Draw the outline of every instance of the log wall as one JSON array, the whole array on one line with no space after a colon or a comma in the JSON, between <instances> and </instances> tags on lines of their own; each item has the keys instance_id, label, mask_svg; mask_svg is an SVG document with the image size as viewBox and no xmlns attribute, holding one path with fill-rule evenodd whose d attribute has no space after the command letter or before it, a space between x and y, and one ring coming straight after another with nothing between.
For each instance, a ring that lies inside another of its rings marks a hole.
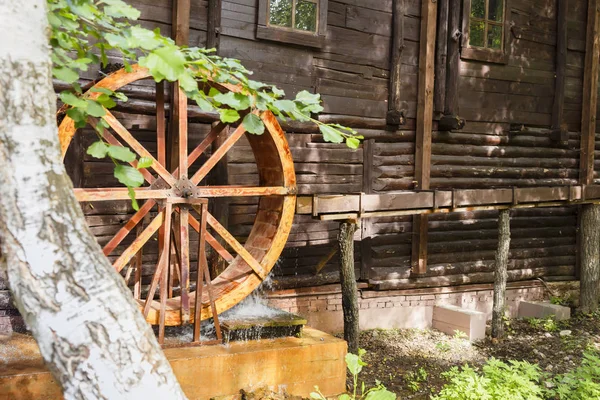
<instances>
[{"instance_id":1,"label":"log wall","mask_svg":"<svg viewBox=\"0 0 600 400\"><path fill-rule=\"evenodd\" d=\"M219 55L239 58L254 73L254 79L279 85L292 97L300 90L322 93L325 110L320 119L353 126L367 138L361 149L353 152L342 145L327 144L313 128L293 125L287 129L301 194L328 193L377 193L414 189L415 142L421 6L421 0L398 0L403 11L400 62L400 105L406 121L402 126L386 126L388 107L392 37L393 0L328 0L327 36L322 49L256 39L258 0L222 0ZM567 48L563 122L567 125L568 141L561 144L551 132L557 50L557 9L555 0L512 0L507 15L511 27L507 42L508 64L496 64L463 59L459 63L457 115L466 120L465 129L442 133L434 120L432 139L431 188L478 188L578 184L583 73L586 44L587 0L569 0L567 10ZM411 217L392 217L364 220L356 236L356 274L376 288L408 288L491 282L496 236L497 211L476 211L430 216L428 224L428 264L424 276L411 275L411 247L414 236ZM513 212L509 279L516 280L542 276L575 276L577 211L576 207L521 210ZM315 220L307 215L297 215L286 247L274 272L278 287L295 287L338 282L337 255L328 258L337 238L338 223ZM155 84L148 82L127 87L130 105L120 110L125 124L151 151L154 147ZM126 202L111 204L83 204L87 220L103 245L132 212ZM241 140L228 155L227 173L230 185L257 183L256 166L246 141ZM83 187L99 187L113 181L111 165L85 156L82 168L77 162L67 166ZM141 25L160 28L167 36L171 31L171 0L129 0L142 11ZM248 234L257 200L250 198L228 204L230 231L242 240ZM190 46L204 46L207 36L207 0L192 0ZM190 148L200 141L211 126L197 117L190 126ZM146 272L156 259L156 250L147 245L143 258ZM79 155L92 138L87 134L79 144ZM98 79L98 71L92 69L86 79ZM316 274L318 264L325 262L323 268ZM596 169L600 168L600 157L596 157ZM596 143L596 155L600 155L600 145ZM192 251L192 265L195 270L195 255ZM192 232L192 246L198 240Z\"/></svg>"}]
</instances>

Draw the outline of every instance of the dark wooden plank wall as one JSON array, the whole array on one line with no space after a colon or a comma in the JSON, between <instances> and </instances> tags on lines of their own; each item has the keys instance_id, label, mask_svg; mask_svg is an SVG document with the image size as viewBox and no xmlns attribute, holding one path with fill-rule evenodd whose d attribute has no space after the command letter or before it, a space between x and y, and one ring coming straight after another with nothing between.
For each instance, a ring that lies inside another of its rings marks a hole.
<instances>
[{"instance_id":1,"label":"dark wooden plank wall","mask_svg":"<svg viewBox=\"0 0 600 400\"><path fill-rule=\"evenodd\" d=\"M387 109L393 0L329 0L328 34L322 50L256 39L257 0L223 0L220 54L241 59L255 73L253 78L278 85L292 96L302 89L322 93L327 118L366 118L370 129L358 128L371 142L365 151L354 152L342 146L324 143L319 134L296 131L288 132L301 193L354 193L362 191L383 192L414 188L414 152L421 0L405 0L404 45L401 56L401 101L407 122L397 130L384 129ZM457 132L433 132L431 188L476 188L577 183L581 98L587 12L586 0L569 0L567 60L564 113L570 134L568 147L559 147L544 129L551 125L556 47L556 0L512 0L509 17L512 23L507 66L462 60L460 70L459 115L467 120L466 128ZM454 276L460 273L490 271L495 246L496 212L484 212L430 216L427 276ZM522 210L515 213L511 268L574 266L576 209L552 209ZM336 241L338 223L313 220L310 216L297 216L287 246L274 271L294 286L336 281L336 256L332 257L319 275L314 275L315 266L329 254ZM393 217L367 221L356 236L369 240L369 246L357 246L357 270L364 258L362 278L378 281L410 277L412 217ZM152 150L155 146L152 142L154 85L150 82L132 85L127 95L148 108L143 113L131 111L125 122ZM109 207L98 203L85 207L87 218L102 245L116 231L131 211L125 202ZM227 163L230 184L256 183L256 171L248 144L242 140L231 152ZM171 34L171 0L130 0L142 11L141 24L150 27L159 26L164 34ZM249 198L229 204L230 230L242 240L248 234L257 200ZM192 0L190 45L205 45L208 1ZM100 186L112 179L110 165L85 157L83 186ZM207 124L192 124L190 146L198 142L209 129ZM156 250L148 249L143 258L147 270L155 259ZM515 133L508 132L511 124L525 124L529 129ZM97 72L91 71L88 79L98 78Z\"/></svg>"}]
</instances>

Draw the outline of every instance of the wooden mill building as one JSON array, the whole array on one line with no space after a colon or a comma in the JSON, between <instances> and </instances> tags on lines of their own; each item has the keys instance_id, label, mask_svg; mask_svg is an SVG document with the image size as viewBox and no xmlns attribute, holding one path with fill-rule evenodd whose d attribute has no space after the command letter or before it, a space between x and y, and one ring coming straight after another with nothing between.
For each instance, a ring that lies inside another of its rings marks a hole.
<instances>
[{"instance_id":1,"label":"wooden mill building","mask_svg":"<svg viewBox=\"0 0 600 400\"><path fill-rule=\"evenodd\" d=\"M303 89L322 95L324 110L318 119L353 127L366 138L358 150L324 142L315 125L282 122L294 161L299 195L294 222L287 244L272 274L275 291L268 294L275 305L307 316L315 325L334 331L341 326L337 240L339 221L351 219L360 223L355 236L355 270L359 281L362 326L428 326L433 305L440 301L489 310L497 236L498 208L512 208L508 300L542 297L543 289L539 280L578 280L578 215L583 204L600 202L596 122L600 47L600 0L186 0L190 13L174 13L172 0L128 0L141 11L140 23L193 46L216 47L219 55L240 59L257 80L278 85L291 97ZM155 128L152 115L156 113L154 85L127 91L130 101L117 109L140 138ZM214 182L241 185L257 183L258 177L252 153L242 140L220 164ZM66 162L76 187L99 187L112 179L111 165L85 156L86 136L69 151L86 160L81 164ZM88 221L101 244L111 238L131 211L127 202L103 206L83 205ZM248 235L257 203L250 199L219 204L220 221L237 237ZM190 112L190 142L202 140L212 122L208 114ZM0 287L0 316L7 324L18 319L4 287ZM157 256L150 251L143 259L149 263ZM89 72L90 81L99 78L98 70Z\"/></svg>"}]
</instances>

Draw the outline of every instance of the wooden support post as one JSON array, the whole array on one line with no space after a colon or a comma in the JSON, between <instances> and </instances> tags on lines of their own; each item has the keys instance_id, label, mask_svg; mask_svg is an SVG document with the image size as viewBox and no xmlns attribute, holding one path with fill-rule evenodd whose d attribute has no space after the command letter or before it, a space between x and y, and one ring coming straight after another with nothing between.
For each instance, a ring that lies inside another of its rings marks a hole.
<instances>
[{"instance_id":1,"label":"wooden support post","mask_svg":"<svg viewBox=\"0 0 600 400\"><path fill-rule=\"evenodd\" d=\"M447 52L448 42L449 3L450 0L438 0L439 4L438 20L437 41L435 60L434 112L438 115L444 112L445 107L446 87Z\"/></svg>"},{"instance_id":2,"label":"wooden support post","mask_svg":"<svg viewBox=\"0 0 600 400\"><path fill-rule=\"evenodd\" d=\"M416 125L415 166L415 189L429 189L430 183L431 149L432 127L435 51L437 4L434 0L424 0L422 4L419 60L418 97ZM425 274L427 262L427 245L428 217L424 215L416 215L413 219L413 236L411 264L413 274Z\"/></svg>"},{"instance_id":3,"label":"wooden support post","mask_svg":"<svg viewBox=\"0 0 600 400\"><path fill-rule=\"evenodd\" d=\"M588 10L586 44L586 50L584 66L583 96L582 111L581 134L580 173L580 183L587 185L592 184L594 171L594 159L597 99L599 62L600 52L599 23L600 21L598 8L600 0L588 0Z\"/></svg>"},{"instance_id":4,"label":"wooden support post","mask_svg":"<svg viewBox=\"0 0 600 400\"><path fill-rule=\"evenodd\" d=\"M403 125L405 122L401 104L401 57L404 47L404 28L405 0L393 0L393 17L392 36L391 47L392 45L390 68L389 94L388 103L388 110L386 118L386 123L393 126Z\"/></svg>"},{"instance_id":5,"label":"wooden support post","mask_svg":"<svg viewBox=\"0 0 600 400\"><path fill-rule=\"evenodd\" d=\"M597 310L600 297L600 205L590 204L586 204L581 207L580 226L579 232L580 254L581 269L580 274L580 301L579 310L584 313L590 313Z\"/></svg>"},{"instance_id":6,"label":"wooden support post","mask_svg":"<svg viewBox=\"0 0 600 400\"><path fill-rule=\"evenodd\" d=\"M554 98L552 120L552 130L559 132L558 138L561 144L568 144L568 130L566 126L563 126L564 116L565 85L567 58L567 30L568 32L567 18L568 0L557 0L557 39L556 62L555 94Z\"/></svg>"},{"instance_id":7,"label":"wooden support post","mask_svg":"<svg viewBox=\"0 0 600 400\"><path fill-rule=\"evenodd\" d=\"M187 104L187 99L180 97L185 95L179 88L176 83L171 85L171 103L170 124L167 139L168 168L172 171L179 166L179 124L180 110L181 106ZM190 0L174 0L172 14L172 37L177 45L189 45L189 40L190 10L191 9Z\"/></svg>"},{"instance_id":8,"label":"wooden support post","mask_svg":"<svg viewBox=\"0 0 600 400\"><path fill-rule=\"evenodd\" d=\"M370 274L372 259L372 245L370 235L370 227L372 223L372 219L369 218L361 220L361 230L360 253L361 259L360 280L367 280L370 278ZM363 142L363 178L362 191L367 194L372 194L373 192L372 186L373 176L373 151L374 139L368 139Z\"/></svg>"},{"instance_id":9,"label":"wooden support post","mask_svg":"<svg viewBox=\"0 0 600 400\"><path fill-rule=\"evenodd\" d=\"M73 184L73 188L82 188L84 180L84 157L86 150L84 147L82 139L84 135L80 133L73 136L73 138L65 155L65 160L64 162L67 173Z\"/></svg>"},{"instance_id":10,"label":"wooden support post","mask_svg":"<svg viewBox=\"0 0 600 400\"><path fill-rule=\"evenodd\" d=\"M448 115L458 115L459 111L458 106L459 77L460 57L461 20L461 6L462 0L450 0L449 5L448 37L447 56L446 85L445 107L444 113Z\"/></svg>"},{"instance_id":11,"label":"wooden support post","mask_svg":"<svg viewBox=\"0 0 600 400\"><path fill-rule=\"evenodd\" d=\"M220 44L221 22L221 18L222 0L209 0L208 4L207 27L207 37L206 48L214 48L218 50Z\"/></svg>"},{"instance_id":12,"label":"wooden support post","mask_svg":"<svg viewBox=\"0 0 600 400\"><path fill-rule=\"evenodd\" d=\"M359 346L359 316L358 297L354 266L354 242L353 237L357 227L355 222L351 221L340 222L338 241L339 241L339 253L340 273L342 296L342 304L344 319L344 338L348 343L348 351L357 355Z\"/></svg>"},{"instance_id":13,"label":"wooden support post","mask_svg":"<svg viewBox=\"0 0 600 400\"><path fill-rule=\"evenodd\" d=\"M510 209L499 210L498 231L498 245L495 257L494 288L493 301L492 324L492 338L501 339L504 334L504 323L503 319L505 314L505 302L507 278L508 272L507 272L510 243Z\"/></svg>"}]
</instances>

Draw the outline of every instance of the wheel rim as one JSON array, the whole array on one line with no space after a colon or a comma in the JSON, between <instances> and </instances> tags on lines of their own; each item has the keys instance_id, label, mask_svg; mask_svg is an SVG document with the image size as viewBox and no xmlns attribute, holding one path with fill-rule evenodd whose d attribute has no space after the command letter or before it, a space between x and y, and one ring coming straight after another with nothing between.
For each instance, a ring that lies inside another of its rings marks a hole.
<instances>
[{"instance_id":1,"label":"wheel rim","mask_svg":"<svg viewBox=\"0 0 600 400\"><path fill-rule=\"evenodd\" d=\"M226 269L211 281L217 315L236 305L258 287L274 266L282 251L290 231L295 210L296 181L291 153L283 132L272 113L264 112L259 114L266 127L264 135L245 134L240 124L190 179L178 176L177 171L169 172L159 154L155 159L110 112L104 118L114 132L106 131L104 137L111 144L127 146L140 156L154 158L152 167L141 171L150 187L136 189L136 199L144 201L140 208L104 247L105 254L111 254L124 238L138 227L139 235L123 252L113 264L118 271L122 270L161 227L169 226L172 214L165 210L179 209L178 218L183 220L187 218L192 229L199 230L199 222L189 213L181 211L191 206L180 201L191 202L220 197L259 196L258 209L252 228L246 241L242 246L212 215L207 214L208 225L236 252L235 256L222 246L218 248L207 232L207 242L224 258L230 261ZM217 154L223 149L224 155L243 134L247 137L258 167L259 185L246 187L234 186L198 186L220 159ZM150 324L160 324L162 316L166 326L180 325L188 321L194 322L194 307L196 291L189 293L189 313L182 310L182 295L169 298L164 301L164 313L161 317L161 304L159 300L136 299ZM131 83L151 77L146 69L137 65L129 72L121 70L108 76L94 86L115 91ZM126 188L90 189L74 189L79 201L112 201L128 199ZM76 132L74 121L66 115L59 127L59 138L63 159ZM219 123L191 153L187 152L187 161L191 166L217 137L225 124ZM212 317L207 290L202 290L202 301L201 320ZM142 231L139 226L142 220L157 203L163 208ZM179 121L185 125L179 138L187 143L187 111ZM180 240L178 254L189 253L189 237L187 243ZM238 92L241 88L231 85L219 85L222 90ZM93 98L100 96L100 92L87 92L86 97ZM158 266L161 262L163 250L159 249ZM170 244L165 256L167 260L171 249ZM156 271L153 279L162 280L162 275L157 277ZM182 221L181 226L189 227ZM159 132L157 142L161 140Z\"/></svg>"}]
</instances>

